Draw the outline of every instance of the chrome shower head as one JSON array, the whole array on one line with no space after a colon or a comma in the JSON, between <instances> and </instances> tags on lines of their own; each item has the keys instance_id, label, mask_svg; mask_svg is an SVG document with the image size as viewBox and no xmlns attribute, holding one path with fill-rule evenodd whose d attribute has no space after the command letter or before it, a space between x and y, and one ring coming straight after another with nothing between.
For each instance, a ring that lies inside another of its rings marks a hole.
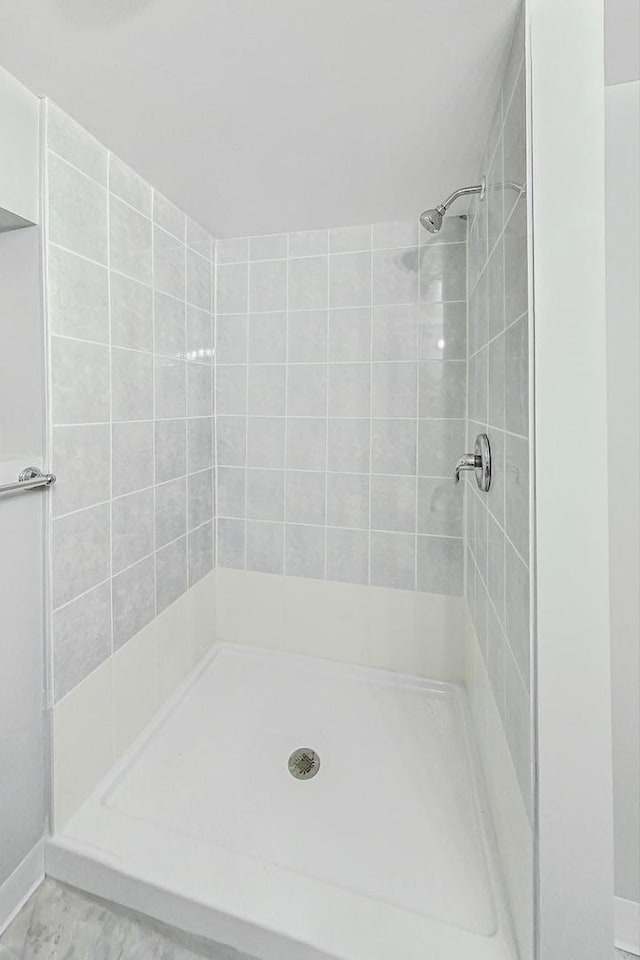
<instances>
[{"instance_id":1,"label":"chrome shower head","mask_svg":"<svg viewBox=\"0 0 640 960\"><path fill-rule=\"evenodd\" d=\"M444 215L451 204L460 197L475 194L480 194L480 200L484 200L486 189L486 178L483 177L482 182L477 185L459 189L453 192L443 203L436 206L436 208L427 210L420 214L419 220L424 229L433 234L438 233L442 226Z\"/></svg>"},{"instance_id":2,"label":"chrome shower head","mask_svg":"<svg viewBox=\"0 0 640 960\"><path fill-rule=\"evenodd\" d=\"M437 208L424 211L419 217L421 225L429 232L433 234L438 233L442 226L445 209L441 204Z\"/></svg>"}]
</instances>

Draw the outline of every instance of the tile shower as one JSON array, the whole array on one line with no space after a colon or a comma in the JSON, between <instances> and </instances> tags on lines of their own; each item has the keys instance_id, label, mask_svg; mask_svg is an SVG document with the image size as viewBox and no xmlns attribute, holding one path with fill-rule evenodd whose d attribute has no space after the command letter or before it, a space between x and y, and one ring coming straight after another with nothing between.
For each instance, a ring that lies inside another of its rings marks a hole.
<instances>
[{"instance_id":1,"label":"tile shower","mask_svg":"<svg viewBox=\"0 0 640 960\"><path fill-rule=\"evenodd\" d=\"M51 609L53 701L58 701L212 568L214 560L213 341L213 270L211 237L52 104L47 105L47 295L51 389L51 440L53 468L60 478L53 492L51 527L52 582Z\"/></svg>"},{"instance_id":2,"label":"tile shower","mask_svg":"<svg viewBox=\"0 0 640 960\"><path fill-rule=\"evenodd\" d=\"M58 109L48 104L46 294L49 331L50 437L53 470L58 474L50 521L50 692L53 715L56 836L50 859L54 875L72 881L79 837L88 842L96 823L112 824L115 862L135 861L137 840L118 813L109 797L120 795L110 767L122 772L132 741L218 638L354 662L357 669L383 666L444 681L466 682L480 746L505 880L523 960L530 957L530 906L527 894L532 816L529 619L529 453L527 275L523 41L519 25L482 165L488 181L487 200L472 203L468 216L449 215L433 237L412 221L215 240ZM254 705L273 694L286 715L288 671L312 669L264 652L235 653L223 646L204 662L191 687L214 710L222 703L237 735ZM504 843L491 764L503 742L526 828L511 847ZM488 499L470 483L453 485L453 466L480 431L490 434L495 473ZM445 753L465 752L463 726L453 706L435 726L452 736ZM496 899L500 938L487 957L512 956L510 922ZM215 768L228 763L223 717L208 734ZM157 678L181 652L183 627L191 632L191 652L163 685ZM436 715L452 690L416 680ZM190 882L216 883L194 847ZM241 669L243 683L207 680L216 656L232 678ZM454 949L491 924L480 908ZM156 805L178 833L189 829L171 819L172 789ZM96 813L87 798L106 775L112 778ZM313 620L319 624L310 650L297 627ZM185 781L171 786L190 790L188 751L178 753ZM346 652L336 649L358 627L363 644ZM142 753L147 769L140 782L153 783L159 769ZM473 801L458 810L460 824L474 822ZM148 833L170 875L169 850ZM494 706L499 722L489 737L486 716ZM253 941L245 930L237 942L249 952ZM465 669L465 602L470 615ZM497 884L490 862L485 887ZM476 796L461 779L460 796ZM328 700L339 695L326 678ZM234 637L226 632L246 616Z\"/></svg>"},{"instance_id":3,"label":"tile shower","mask_svg":"<svg viewBox=\"0 0 640 960\"><path fill-rule=\"evenodd\" d=\"M218 242L216 327L218 543L219 565L258 571L456 595L463 593L462 492L450 483L451 468L464 443L466 403L466 220L454 217L433 241L413 221Z\"/></svg>"}]
</instances>

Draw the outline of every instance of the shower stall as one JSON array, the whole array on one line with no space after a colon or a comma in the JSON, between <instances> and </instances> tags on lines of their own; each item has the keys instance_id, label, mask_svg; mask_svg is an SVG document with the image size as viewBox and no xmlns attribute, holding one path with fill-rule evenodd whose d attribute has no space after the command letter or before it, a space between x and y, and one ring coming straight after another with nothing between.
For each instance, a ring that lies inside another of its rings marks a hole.
<instances>
[{"instance_id":1,"label":"shower stall","mask_svg":"<svg viewBox=\"0 0 640 960\"><path fill-rule=\"evenodd\" d=\"M559 195L543 159L559 120L540 65L570 28L561 15L556 38L540 0L520 8L502 56L500 83L478 170L439 205L406 219L226 238L211 235L51 100L40 103L45 419L42 476L25 478L43 511L47 746L45 872L53 878L198 938L204 957L223 947L263 960L554 960L570 944L550 902L564 884L554 829L573 830L566 781L588 782L588 766L556 764L551 739L559 731L558 688L569 672L558 651L574 644L579 627L556 617L559 586L550 557L568 512L566 500L548 491L561 466L548 403L561 379L548 343L555 310L548 214ZM599 821L603 832L584 859L584 876L606 887L608 873L592 867L608 843L606 777L585 802L584 823ZM586 960L593 960L608 934L596 907L584 928ZM585 698L597 688L602 647L595 641ZM582 586L601 573L590 550L584 550ZM596 49L596 16L589 16L579 47ZM590 761L607 760L602 725ZM584 54L568 45L567 74ZM594 590L591 614L595 623L603 607ZM596 519L601 476L593 470ZM597 306L597 269L589 303Z\"/></svg>"}]
</instances>

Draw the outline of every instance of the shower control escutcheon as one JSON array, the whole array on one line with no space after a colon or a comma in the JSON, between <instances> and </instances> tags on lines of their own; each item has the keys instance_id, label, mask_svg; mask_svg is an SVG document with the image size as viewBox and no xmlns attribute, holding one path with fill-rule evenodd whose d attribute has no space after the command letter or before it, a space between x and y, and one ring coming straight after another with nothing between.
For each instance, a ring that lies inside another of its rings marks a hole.
<instances>
[{"instance_id":1,"label":"shower control escutcheon","mask_svg":"<svg viewBox=\"0 0 640 960\"><path fill-rule=\"evenodd\" d=\"M464 454L457 462L455 468L455 484L459 483L461 470L474 470L478 488L483 492L488 492L491 484L491 453L488 435L483 433L476 437L473 454Z\"/></svg>"}]
</instances>

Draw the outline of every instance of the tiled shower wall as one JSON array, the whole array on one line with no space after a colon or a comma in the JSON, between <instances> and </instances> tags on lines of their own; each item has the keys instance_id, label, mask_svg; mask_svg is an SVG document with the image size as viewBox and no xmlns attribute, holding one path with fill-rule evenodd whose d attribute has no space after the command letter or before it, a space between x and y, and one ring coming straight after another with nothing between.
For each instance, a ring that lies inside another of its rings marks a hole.
<instances>
[{"instance_id":1,"label":"tiled shower wall","mask_svg":"<svg viewBox=\"0 0 640 960\"><path fill-rule=\"evenodd\" d=\"M47 105L46 255L52 466L59 479L53 491L51 529L51 607L53 698L56 702L211 569L214 561L212 238L51 103Z\"/></svg>"},{"instance_id":2,"label":"tiled shower wall","mask_svg":"<svg viewBox=\"0 0 640 960\"><path fill-rule=\"evenodd\" d=\"M479 492L474 482L467 483L467 600L527 810L531 817L532 805L530 604L529 409L529 334L527 276L527 232L524 41L522 21L517 28L481 171L487 175L487 200L475 202L471 211L469 234L469 450L478 432L489 433L494 463L494 480L488 496Z\"/></svg>"},{"instance_id":3,"label":"tiled shower wall","mask_svg":"<svg viewBox=\"0 0 640 960\"><path fill-rule=\"evenodd\" d=\"M216 320L218 563L226 567L445 594L463 593L463 492L451 482L453 467L465 444L466 386L466 219L450 217L438 237L430 237L415 221L217 241Z\"/></svg>"}]
</instances>

